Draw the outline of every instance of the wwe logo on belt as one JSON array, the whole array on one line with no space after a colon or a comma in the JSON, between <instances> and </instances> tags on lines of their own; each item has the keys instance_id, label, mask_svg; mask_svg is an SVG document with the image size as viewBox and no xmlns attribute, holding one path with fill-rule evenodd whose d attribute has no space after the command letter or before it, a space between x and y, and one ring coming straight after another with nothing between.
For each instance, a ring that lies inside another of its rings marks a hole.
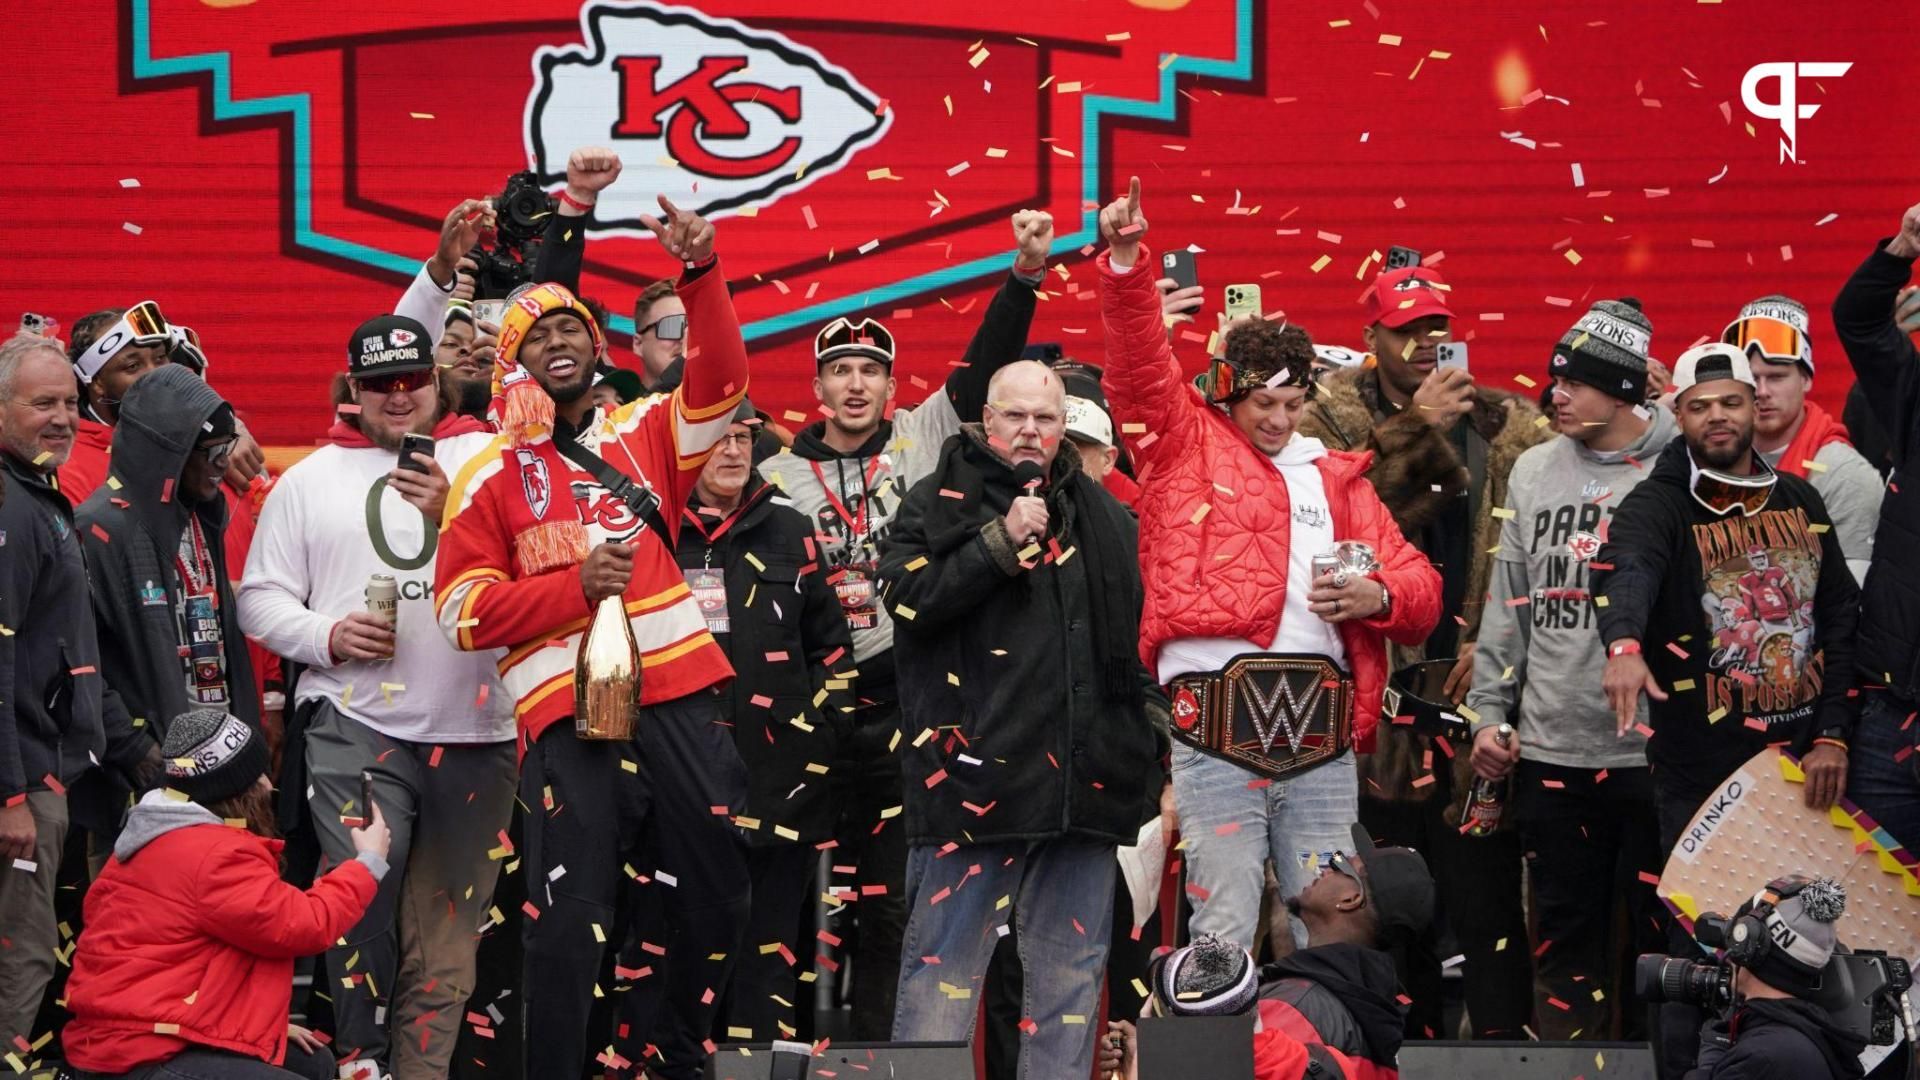
<instances>
[{"instance_id":1,"label":"wwe logo on belt","mask_svg":"<svg viewBox=\"0 0 1920 1080\"><path fill-rule=\"evenodd\" d=\"M1852 66L1852 62L1769 62L1755 65L1746 72L1741 85L1741 97L1744 106L1757 117L1778 121L1784 137L1780 145L1780 162L1800 162L1796 150L1797 120L1811 118L1820 107L1816 104L1798 105L1797 77L1836 78L1845 75ZM1757 92L1760 82L1771 78L1778 80L1780 87L1779 100L1770 103L1760 100Z\"/></svg>"},{"instance_id":2,"label":"wwe logo on belt","mask_svg":"<svg viewBox=\"0 0 1920 1080\"><path fill-rule=\"evenodd\" d=\"M1273 751L1275 735L1284 732L1291 752L1298 753L1306 719L1311 716L1325 688L1320 672L1304 672L1310 685L1304 696L1297 695L1289 678L1291 671L1275 671L1273 684L1264 692L1258 687L1254 672L1249 672L1240 680L1247 697L1249 715L1263 748L1268 754Z\"/></svg>"}]
</instances>

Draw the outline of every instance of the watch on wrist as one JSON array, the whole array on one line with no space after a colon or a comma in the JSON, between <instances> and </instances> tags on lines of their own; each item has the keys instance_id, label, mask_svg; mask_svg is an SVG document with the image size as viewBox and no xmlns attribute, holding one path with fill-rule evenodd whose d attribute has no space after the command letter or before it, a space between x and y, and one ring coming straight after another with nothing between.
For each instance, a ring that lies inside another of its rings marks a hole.
<instances>
[{"instance_id":1,"label":"watch on wrist","mask_svg":"<svg viewBox=\"0 0 1920 1080\"><path fill-rule=\"evenodd\" d=\"M1390 615L1392 610L1392 596L1389 588L1385 582L1376 579L1376 583L1380 585L1381 595L1381 608L1375 617L1385 617Z\"/></svg>"}]
</instances>

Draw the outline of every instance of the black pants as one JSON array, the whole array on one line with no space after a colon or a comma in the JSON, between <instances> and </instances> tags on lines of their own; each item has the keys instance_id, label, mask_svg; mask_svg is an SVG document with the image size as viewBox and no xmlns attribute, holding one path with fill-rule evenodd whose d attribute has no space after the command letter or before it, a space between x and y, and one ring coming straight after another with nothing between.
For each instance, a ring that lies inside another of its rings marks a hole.
<instances>
[{"instance_id":1,"label":"black pants","mask_svg":"<svg viewBox=\"0 0 1920 1080\"><path fill-rule=\"evenodd\" d=\"M284 1066L276 1066L256 1058L213 1049L189 1049L164 1062L141 1067L122 1074L98 1074L69 1070L69 1074L79 1080L333 1080L336 1066L332 1055L323 1049L316 1054L309 1054L289 1040Z\"/></svg>"},{"instance_id":2,"label":"black pants","mask_svg":"<svg viewBox=\"0 0 1920 1080\"><path fill-rule=\"evenodd\" d=\"M1689 1004L1665 1003L1650 1008L1649 1027L1657 1074L1662 1080L1679 1080L1694 1065L1697 1058L1701 1026L1707 1017L1703 1011ZM1690 793L1662 788L1656 782L1655 795L1661 856L1672 851L1694 814L1707 797L1707 793ZM1666 951L1669 955L1697 959L1705 959L1701 949L1677 920L1669 920Z\"/></svg>"},{"instance_id":3,"label":"black pants","mask_svg":"<svg viewBox=\"0 0 1920 1080\"><path fill-rule=\"evenodd\" d=\"M803 948L801 925L804 908L813 892L811 885L818 854L810 844L784 843L750 848L748 856L752 888L751 907L726 1004L725 1035L730 1040L761 1042L793 1038L801 1031L797 1005L802 992L797 979L799 967L811 958L811 948Z\"/></svg>"},{"instance_id":4,"label":"black pants","mask_svg":"<svg viewBox=\"0 0 1920 1080\"><path fill-rule=\"evenodd\" d=\"M1600 771L1521 760L1514 774L1514 811L1528 866L1538 938L1545 949L1535 958L1535 1010L1541 1039L1614 1039L1612 1016L1617 1003L1622 1029L1618 1037L1634 1040L1644 1037L1644 1013L1633 994L1632 956L1665 949L1667 918L1654 889L1640 874L1659 875L1663 865L1650 769L1643 767ZM1626 929L1622 938L1612 932L1623 909Z\"/></svg>"},{"instance_id":5,"label":"black pants","mask_svg":"<svg viewBox=\"0 0 1920 1080\"><path fill-rule=\"evenodd\" d=\"M869 701L858 710L856 728L847 748L845 772L850 782L840 821L833 865L855 869L851 879L836 870L830 884L837 894L850 897L855 930L852 946L853 975L851 1025L853 1041L885 1042L891 1038L902 942L907 922L905 879L908 847L900 809L905 801L899 753L892 747L899 732L899 707L890 687L862 687L862 696Z\"/></svg>"},{"instance_id":6,"label":"black pants","mask_svg":"<svg viewBox=\"0 0 1920 1080\"><path fill-rule=\"evenodd\" d=\"M1452 931L1464 960L1466 1003L1474 1038L1522 1039L1531 1015L1531 959L1522 900L1521 847L1518 834L1509 829L1484 838L1465 837L1442 817L1449 800L1443 791L1422 802L1387 801L1361 794L1359 817L1379 845L1412 847L1425 857L1436 883L1438 909L1433 930L1421 940L1394 951L1401 982L1413 1000L1407 1019L1407 1037L1417 1039L1451 1038L1452 1032L1444 1032L1440 945L1442 920Z\"/></svg>"},{"instance_id":7,"label":"black pants","mask_svg":"<svg viewBox=\"0 0 1920 1080\"><path fill-rule=\"evenodd\" d=\"M700 1073L720 991L727 984L750 900L745 841L730 819L743 809L747 777L713 692L705 691L643 709L632 742L578 740L568 719L551 726L530 747L522 764L521 799L526 807L524 876L529 892L523 972L527 1076L573 1077L606 1042L605 1033L589 1037L588 1020L606 948L626 940L615 920L616 901L630 868L638 883L636 909L658 913L632 946L659 971L635 979L622 1000L622 1025L637 1044L658 1046L659 1058L647 1064L669 1080L691 1080Z\"/></svg>"}]
</instances>

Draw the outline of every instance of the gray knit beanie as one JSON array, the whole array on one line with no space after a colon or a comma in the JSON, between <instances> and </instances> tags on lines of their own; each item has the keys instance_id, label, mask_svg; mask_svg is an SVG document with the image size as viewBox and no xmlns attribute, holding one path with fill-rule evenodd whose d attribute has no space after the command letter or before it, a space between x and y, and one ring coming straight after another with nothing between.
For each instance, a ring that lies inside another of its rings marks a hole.
<instances>
[{"instance_id":1,"label":"gray knit beanie","mask_svg":"<svg viewBox=\"0 0 1920 1080\"><path fill-rule=\"evenodd\" d=\"M243 793L267 773L271 763L263 736L245 722L221 710L197 709L176 716L169 725L162 749L167 786L203 805L218 802Z\"/></svg>"},{"instance_id":2,"label":"gray knit beanie","mask_svg":"<svg viewBox=\"0 0 1920 1080\"><path fill-rule=\"evenodd\" d=\"M1627 297L1616 300L1598 300L1564 335L1554 349L1548 376L1561 377L1593 386L1632 405L1644 402L1652 328L1637 299Z\"/></svg>"}]
</instances>

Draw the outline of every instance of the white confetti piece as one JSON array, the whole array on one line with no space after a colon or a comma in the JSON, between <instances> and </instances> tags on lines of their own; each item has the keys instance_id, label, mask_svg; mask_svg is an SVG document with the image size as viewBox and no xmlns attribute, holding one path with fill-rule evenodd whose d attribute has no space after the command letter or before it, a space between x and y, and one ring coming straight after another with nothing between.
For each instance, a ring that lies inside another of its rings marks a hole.
<instances>
[{"instance_id":1,"label":"white confetti piece","mask_svg":"<svg viewBox=\"0 0 1920 1080\"><path fill-rule=\"evenodd\" d=\"M20 858L16 858L12 860L12 868L28 873L33 873L37 872L37 862L31 860Z\"/></svg>"},{"instance_id":2,"label":"white confetti piece","mask_svg":"<svg viewBox=\"0 0 1920 1080\"><path fill-rule=\"evenodd\" d=\"M670 886L677 887L677 876L663 871L656 871L654 876L656 880L665 885Z\"/></svg>"},{"instance_id":3,"label":"white confetti piece","mask_svg":"<svg viewBox=\"0 0 1920 1080\"><path fill-rule=\"evenodd\" d=\"M860 254L867 254L877 249L879 245L879 240L875 238L859 246L857 250Z\"/></svg>"},{"instance_id":4,"label":"white confetti piece","mask_svg":"<svg viewBox=\"0 0 1920 1080\"><path fill-rule=\"evenodd\" d=\"M142 185L137 178L124 178L119 181L119 186L123 188L138 188Z\"/></svg>"},{"instance_id":5,"label":"white confetti piece","mask_svg":"<svg viewBox=\"0 0 1920 1080\"><path fill-rule=\"evenodd\" d=\"M1573 162L1571 167L1573 182L1573 186L1577 188L1581 188L1585 186L1585 179L1582 165L1578 162Z\"/></svg>"},{"instance_id":6,"label":"white confetti piece","mask_svg":"<svg viewBox=\"0 0 1920 1080\"><path fill-rule=\"evenodd\" d=\"M142 227L132 222L128 221L123 223L123 229L127 232L134 235L140 235L143 231Z\"/></svg>"},{"instance_id":7,"label":"white confetti piece","mask_svg":"<svg viewBox=\"0 0 1920 1080\"><path fill-rule=\"evenodd\" d=\"M1840 216L1836 213L1829 213L1815 223L1816 227L1823 226L1836 220Z\"/></svg>"}]
</instances>

